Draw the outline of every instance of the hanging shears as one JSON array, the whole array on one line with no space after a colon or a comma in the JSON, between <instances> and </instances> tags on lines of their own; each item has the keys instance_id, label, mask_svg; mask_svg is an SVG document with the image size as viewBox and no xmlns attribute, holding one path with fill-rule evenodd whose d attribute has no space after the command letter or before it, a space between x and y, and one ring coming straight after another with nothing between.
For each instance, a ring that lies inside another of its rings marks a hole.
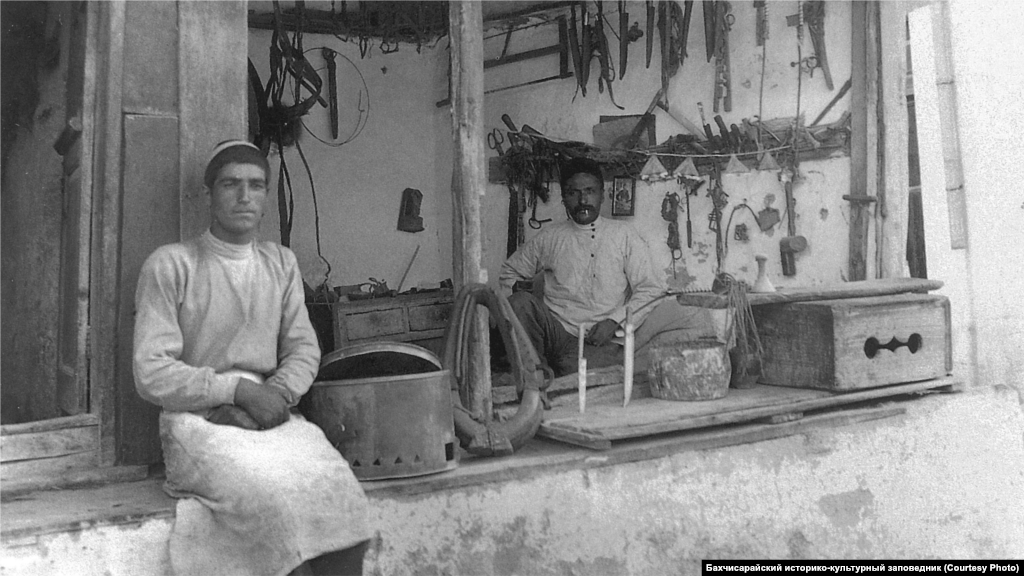
<instances>
[{"instance_id":1,"label":"hanging shears","mask_svg":"<svg viewBox=\"0 0 1024 576\"><path fill-rule=\"evenodd\" d=\"M503 146L505 139L501 132L495 127L487 136L487 144L490 149L496 151L499 156L504 156L504 150Z\"/></svg>"}]
</instances>

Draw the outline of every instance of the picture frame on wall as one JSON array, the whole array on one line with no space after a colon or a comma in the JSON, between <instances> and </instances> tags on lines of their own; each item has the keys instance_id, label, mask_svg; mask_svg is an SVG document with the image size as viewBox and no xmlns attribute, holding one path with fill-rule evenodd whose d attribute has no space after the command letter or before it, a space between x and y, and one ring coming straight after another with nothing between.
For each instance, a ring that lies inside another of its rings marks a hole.
<instances>
[{"instance_id":1,"label":"picture frame on wall","mask_svg":"<svg viewBox=\"0 0 1024 576\"><path fill-rule=\"evenodd\" d=\"M627 177L616 177L613 181L613 185L611 193L612 205L612 216L633 216L635 212L635 180Z\"/></svg>"}]
</instances>

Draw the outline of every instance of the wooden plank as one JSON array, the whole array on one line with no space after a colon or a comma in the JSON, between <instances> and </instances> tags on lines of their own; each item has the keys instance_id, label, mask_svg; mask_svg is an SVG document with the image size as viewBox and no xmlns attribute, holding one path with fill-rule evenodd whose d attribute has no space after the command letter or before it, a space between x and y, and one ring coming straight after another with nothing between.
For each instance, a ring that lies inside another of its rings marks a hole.
<instances>
[{"instance_id":1,"label":"wooden plank","mask_svg":"<svg viewBox=\"0 0 1024 576\"><path fill-rule=\"evenodd\" d=\"M57 402L62 414L72 415L88 412L88 355L86 350L88 337L89 252L91 244L91 182L82 180L82 170L78 169L68 172L65 166L63 187L64 209L60 248L57 366Z\"/></svg>"},{"instance_id":2,"label":"wooden plank","mask_svg":"<svg viewBox=\"0 0 1024 576\"><path fill-rule=\"evenodd\" d=\"M610 449L612 445L609 439L604 437L599 433L575 429L570 429L556 426L544 429L544 434L537 433L543 437L568 443L595 450L606 450Z\"/></svg>"},{"instance_id":3,"label":"wooden plank","mask_svg":"<svg viewBox=\"0 0 1024 576\"><path fill-rule=\"evenodd\" d=\"M866 177L867 132L868 112L866 106L866 36L867 2L852 2L851 7L851 57L851 81L850 190L850 195L866 195L867 188ZM868 230L868 220L865 206L857 202L851 202L849 208L849 219L848 276L850 280L857 281L866 279L866 238Z\"/></svg>"},{"instance_id":4,"label":"wooden plank","mask_svg":"<svg viewBox=\"0 0 1024 576\"><path fill-rule=\"evenodd\" d=\"M248 35L246 1L241 0L177 3L178 23L178 92L180 131L180 238L191 238L200 234L208 226L208 208L203 189L203 175L210 153L218 142L234 138L246 139L248 134Z\"/></svg>"},{"instance_id":5,"label":"wooden plank","mask_svg":"<svg viewBox=\"0 0 1024 576\"><path fill-rule=\"evenodd\" d=\"M723 425L757 421L775 416L841 406L864 401L949 387L957 382L953 377L937 379L837 394L810 389L793 389L759 386L745 390L731 389L726 397L718 400L698 402L676 402L647 398L636 400L627 407L607 402L594 406L588 401L587 414L580 415L572 408L576 398L568 398L574 402L563 401L548 413L537 434L542 437L557 439L573 435L590 438L604 438L612 441Z\"/></svg>"},{"instance_id":6,"label":"wooden plank","mask_svg":"<svg viewBox=\"0 0 1024 576\"><path fill-rule=\"evenodd\" d=\"M118 335L133 335L135 312L134 291L143 262L158 246L179 241L179 120L172 116L125 114L123 122L124 151L122 180L124 188L122 206L125 215L121 230L124 240L120 257L120 284L126 292L118 302L119 320ZM123 336L119 351L119 386L116 391L119 452L122 463L144 464L159 461L160 449L158 420L159 408L142 399L135 390L131 339Z\"/></svg>"},{"instance_id":7,"label":"wooden plank","mask_svg":"<svg viewBox=\"0 0 1024 576\"><path fill-rule=\"evenodd\" d=\"M908 277L906 250L909 213L909 174L908 143L909 121L906 94L907 62L907 4L903 1L878 2L879 18L879 44L880 66L878 82L880 91L879 150L880 157L879 190L879 205L876 214L876 242L878 258L877 275L882 278Z\"/></svg>"},{"instance_id":8,"label":"wooden plank","mask_svg":"<svg viewBox=\"0 0 1024 576\"><path fill-rule=\"evenodd\" d=\"M616 384L622 384L623 380L623 370L622 366L608 366L608 367L589 369L587 371L587 389L591 388L611 385ZM547 390L549 393L558 391L577 390L577 374L574 373L553 379Z\"/></svg>"},{"instance_id":9,"label":"wooden plank","mask_svg":"<svg viewBox=\"0 0 1024 576\"><path fill-rule=\"evenodd\" d=\"M98 425L41 432L0 436L0 462L10 462L34 459L49 458L97 450L99 444Z\"/></svg>"},{"instance_id":10,"label":"wooden plank","mask_svg":"<svg viewBox=\"0 0 1024 576\"><path fill-rule=\"evenodd\" d=\"M127 2L125 9L126 25L124 31L125 50L131 56L125 61L123 106L126 112L150 114L176 115L178 111L178 5L172 2Z\"/></svg>"},{"instance_id":11,"label":"wooden plank","mask_svg":"<svg viewBox=\"0 0 1024 576\"><path fill-rule=\"evenodd\" d=\"M909 293L923 293L940 289L943 285L942 281L914 278L887 278L883 279L864 280L830 285L802 287L780 287L776 293L748 293L748 300L752 306L808 301L879 296ZM725 308L727 304L727 296L706 292L680 294L676 299L681 305L711 308Z\"/></svg>"},{"instance_id":12,"label":"wooden plank","mask_svg":"<svg viewBox=\"0 0 1024 576\"><path fill-rule=\"evenodd\" d=\"M98 463L98 450L89 451L51 458L6 462L0 463L0 481L6 482L17 479L25 479L60 475L72 470L95 467Z\"/></svg>"},{"instance_id":13,"label":"wooden plank","mask_svg":"<svg viewBox=\"0 0 1024 576\"><path fill-rule=\"evenodd\" d=\"M100 414L101 464L110 465L116 460L116 393L122 380L118 368L119 353L129 347L118 335L121 291L120 282L121 217L122 107L125 3L88 3L90 31L87 40L87 68L86 82L95 85L95 98L84 109L83 121L84 133L92 133L90 152L94 159L85 163L85 169L95 168L92 178L95 207L93 211L93 241L90 288L90 312L89 371L91 408Z\"/></svg>"},{"instance_id":14,"label":"wooden plank","mask_svg":"<svg viewBox=\"0 0 1024 576\"><path fill-rule=\"evenodd\" d=\"M100 420L99 416L93 413L57 418L25 423L0 426L0 435L30 434L48 431L57 431L69 428L78 427L94 426L98 424Z\"/></svg>"},{"instance_id":15,"label":"wooden plank","mask_svg":"<svg viewBox=\"0 0 1024 576\"><path fill-rule=\"evenodd\" d=\"M4 500L14 499L23 494L43 490L64 489L79 486L94 486L102 484L133 482L145 479L148 475L149 466L144 465L122 466L71 470L54 475L39 476L6 480L3 484L3 496ZM18 530L4 522L4 538L6 539L9 532ZM62 508L60 512L67 513Z\"/></svg>"},{"instance_id":16,"label":"wooden plank","mask_svg":"<svg viewBox=\"0 0 1024 576\"><path fill-rule=\"evenodd\" d=\"M937 103L945 178L949 225L950 249L961 250L967 248L967 218L965 190L958 116L957 89L954 72L951 22L950 7L944 2L938 2L932 8L932 36L934 40L934 60ZM921 68L932 63L925 63Z\"/></svg>"}]
</instances>

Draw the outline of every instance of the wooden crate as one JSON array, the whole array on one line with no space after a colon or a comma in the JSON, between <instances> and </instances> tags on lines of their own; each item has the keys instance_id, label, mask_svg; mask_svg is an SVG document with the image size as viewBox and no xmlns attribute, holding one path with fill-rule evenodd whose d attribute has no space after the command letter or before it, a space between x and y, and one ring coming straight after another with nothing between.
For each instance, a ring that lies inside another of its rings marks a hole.
<instances>
[{"instance_id":1,"label":"wooden crate","mask_svg":"<svg viewBox=\"0 0 1024 576\"><path fill-rule=\"evenodd\" d=\"M335 349L370 341L388 341L409 342L423 346L437 353L440 347L440 340L448 324L453 304L452 291L433 292L337 303L333 305Z\"/></svg>"},{"instance_id":2,"label":"wooden crate","mask_svg":"<svg viewBox=\"0 0 1024 576\"><path fill-rule=\"evenodd\" d=\"M894 295L754 306L754 315L765 351L760 384L831 390L852 390L917 381L946 376L952 369L949 301L945 296L922 294Z\"/></svg>"}]
</instances>

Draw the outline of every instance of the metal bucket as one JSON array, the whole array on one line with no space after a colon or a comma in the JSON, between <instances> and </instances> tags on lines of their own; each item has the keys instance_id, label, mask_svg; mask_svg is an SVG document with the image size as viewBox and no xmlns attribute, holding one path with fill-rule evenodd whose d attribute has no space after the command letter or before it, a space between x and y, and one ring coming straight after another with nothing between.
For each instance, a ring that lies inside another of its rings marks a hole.
<instances>
[{"instance_id":1,"label":"metal bucket","mask_svg":"<svg viewBox=\"0 0 1024 576\"><path fill-rule=\"evenodd\" d=\"M724 397L728 392L731 370L729 359L725 344L713 339L684 342L675 342L652 345L649 351L648 376L652 396L659 399L690 401L711 400Z\"/></svg>"},{"instance_id":2,"label":"metal bucket","mask_svg":"<svg viewBox=\"0 0 1024 576\"><path fill-rule=\"evenodd\" d=\"M412 344L392 342L374 342L347 347L328 354L322 359L319 376L300 406L305 416L323 429L328 439L349 463L355 476L361 480L371 480L417 476L454 469L457 465L457 447L453 424L450 371L441 368L441 362L430 351Z\"/></svg>"}]
</instances>

